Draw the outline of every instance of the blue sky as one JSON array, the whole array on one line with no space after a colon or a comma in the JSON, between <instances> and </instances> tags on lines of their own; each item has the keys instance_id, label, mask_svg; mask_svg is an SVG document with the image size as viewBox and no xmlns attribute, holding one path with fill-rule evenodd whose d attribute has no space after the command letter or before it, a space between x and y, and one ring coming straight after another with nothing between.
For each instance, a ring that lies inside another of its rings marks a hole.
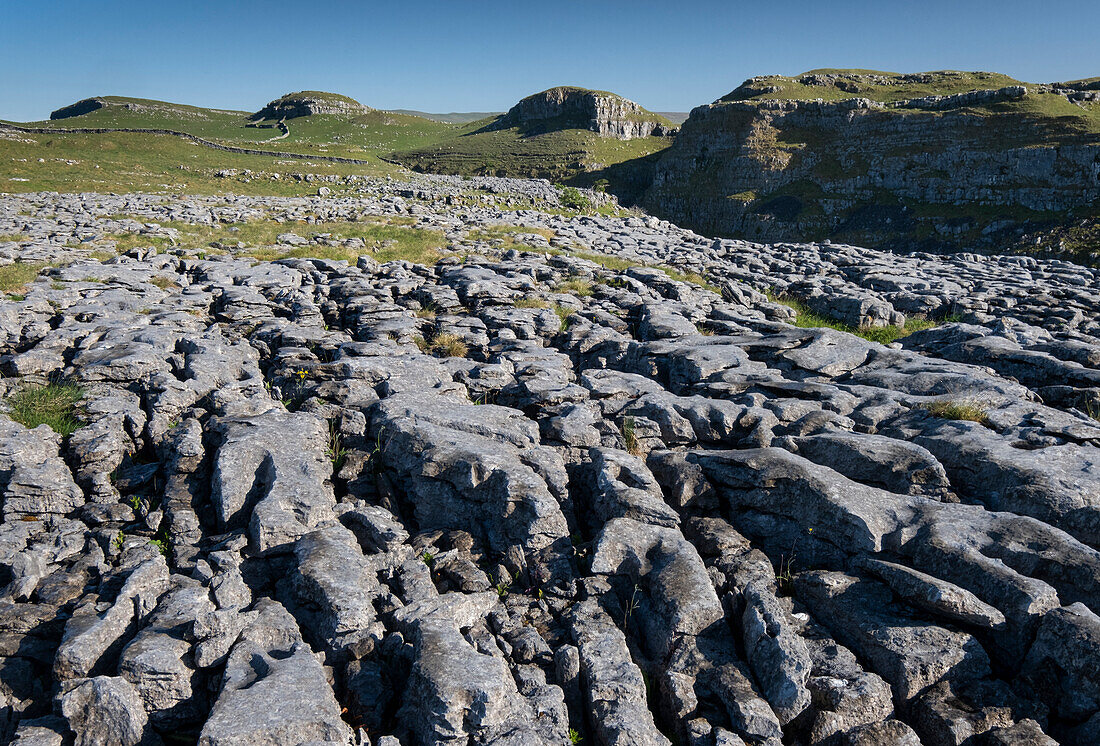
<instances>
[{"instance_id":1,"label":"blue sky","mask_svg":"<svg viewBox=\"0 0 1100 746\"><path fill-rule=\"evenodd\" d=\"M817 67L858 67L906 72L939 69L994 70L1037 83L1100 75L1100 3L1095 0L978 0L765 2L669 0L512 2L447 0L392 0L388 2L186 0L172 3L155 0L0 0L0 119L42 119L55 108L92 95L128 95L205 106L254 110L285 92L310 88L344 93L377 108L407 108L438 112L505 110L522 96L562 83L612 90L655 110L684 111L724 95L749 76L771 73L793 74Z\"/></svg>"}]
</instances>

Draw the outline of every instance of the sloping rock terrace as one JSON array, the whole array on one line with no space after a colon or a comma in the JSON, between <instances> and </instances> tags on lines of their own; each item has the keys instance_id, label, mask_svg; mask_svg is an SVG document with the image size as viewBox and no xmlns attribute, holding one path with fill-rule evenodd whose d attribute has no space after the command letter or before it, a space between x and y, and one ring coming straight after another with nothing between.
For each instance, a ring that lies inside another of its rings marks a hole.
<instances>
[{"instance_id":1,"label":"sloping rock terrace","mask_svg":"<svg viewBox=\"0 0 1100 746\"><path fill-rule=\"evenodd\" d=\"M0 651L0 737L21 744L151 744L183 738L208 746L302 743L443 744L1000 744L1096 743L1100 738L1100 424L1086 415L1100 376L1097 272L1067 264L1004 258L897 256L833 245L756 245L707 239L650 218L593 218L499 209L494 200L518 193L551 207L555 192L546 183L423 179L411 184L372 182L357 199L273 199L39 194L0 199L0 232L25 235L0 247L4 259L70 262L29 285L22 300L0 300L0 393L61 376L83 385L86 426L64 441L43 425L31 431L0 413ZM87 258L81 238L126 230L157 234L157 223L378 216L405 215L443 232L458 255L433 266L291 259L274 262L137 249L104 263ZM908 313L959 318L886 347L840 331L790 327L792 311L761 294L767 286L864 325L900 321ZM548 248L597 250L707 273L722 295L643 266L615 270ZM470 229L502 223L552 229L555 237L527 236L531 252L473 240ZM927 406L940 400L980 402L983 422L937 418ZM443 357L416 343L446 335L462 340L466 356ZM447 207L449 197L475 187L486 196L476 207Z\"/></svg>"}]
</instances>

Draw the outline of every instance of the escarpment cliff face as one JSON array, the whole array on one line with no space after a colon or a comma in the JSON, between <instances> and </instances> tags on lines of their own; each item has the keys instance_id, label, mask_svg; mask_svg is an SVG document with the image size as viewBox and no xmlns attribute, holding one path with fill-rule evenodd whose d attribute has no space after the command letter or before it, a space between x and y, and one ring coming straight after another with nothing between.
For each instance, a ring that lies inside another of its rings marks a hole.
<instances>
[{"instance_id":1,"label":"escarpment cliff face","mask_svg":"<svg viewBox=\"0 0 1100 746\"><path fill-rule=\"evenodd\" d=\"M940 250L1007 249L1036 227L1062 225L1094 215L1100 195L1100 106L1089 100L1088 81L1035 87L990 74L941 73L905 76L869 74L809 74L796 78L753 78L719 102L696 108L673 144L656 163L653 181L642 200L645 206L663 216L704 231L770 241L835 238L888 248Z\"/></svg>"},{"instance_id":2,"label":"escarpment cliff face","mask_svg":"<svg viewBox=\"0 0 1100 746\"><path fill-rule=\"evenodd\" d=\"M569 87L557 87L524 98L491 125L489 129L504 129L512 127L543 129L577 128L591 130L602 136L623 139L669 135L675 130L670 122L663 117L648 111L634 102L612 93Z\"/></svg>"},{"instance_id":3,"label":"escarpment cliff face","mask_svg":"<svg viewBox=\"0 0 1100 746\"><path fill-rule=\"evenodd\" d=\"M330 93L311 91L305 91L287 94L269 103L262 109L251 116L251 120L287 119L320 114L326 115L353 116L368 113L371 109L348 97Z\"/></svg>"}]
</instances>

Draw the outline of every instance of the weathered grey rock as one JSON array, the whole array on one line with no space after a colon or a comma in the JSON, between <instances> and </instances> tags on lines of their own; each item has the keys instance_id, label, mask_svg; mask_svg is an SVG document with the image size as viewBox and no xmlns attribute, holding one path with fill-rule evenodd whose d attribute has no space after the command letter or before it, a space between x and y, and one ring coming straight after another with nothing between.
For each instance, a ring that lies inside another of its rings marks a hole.
<instances>
[{"instance_id":1,"label":"weathered grey rock","mask_svg":"<svg viewBox=\"0 0 1100 746\"><path fill-rule=\"evenodd\" d=\"M302 640L293 617L277 603L264 599L257 606L258 613L233 646L226 664L220 692L197 742L202 746L274 746L278 744L318 741L344 743L350 739L349 727L340 719L340 709L320 664Z\"/></svg>"},{"instance_id":2,"label":"weathered grey rock","mask_svg":"<svg viewBox=\"0 0 1100 746\"><path fill-rule=\"evenodd\" d=\"M213 608L206 591L195 583L188 583L167 593L150 616L149 622L121 652L118 673L136 689L153 724L159 727L174 727L199 721L207 708L202 688L203 681L195 666L189 638L195 619L202 614L212 612Z\"/></svg>"},{"instance_id":3,"label":"weathered grey rock","mask_svg":"<svg viewBox=\"0 0 1100 746\"><path fill-rule=\"evenodd\" d=\"M614 518L605 525L600 535L592 561L592 572L598 574L624 575L641 586L652 604L651 613L638 615L655 653L666 654L675 640L682 636L698 635L723 617L723 610L710 582L704 565L696 550L678 530L645 524L626 518Z\"/></svg>"},{"instance_id":4,"label":"weathered grey rock","mask_svg":"<svg viewBox=\"0 0 1100 746\"><path fill-rule=\"evenodd\" d=\"M596 732L600 742L609 746L670 746L669 740L659 732L647 707L645 686L641 671L632 661L624 636L602 609L590 601L575 605L569 619L571 634L580 654L580 673L585 700L591 709Z\"/></svg>"},{"instance_id":5,"label":"weathered grey rock","mask_svg":"<svg viewBox=\"0 0 1100 746\"><path fill-rule=\"evenodd\" d=\"M985 734L985 743L989 746L1056 746L1058 742L1044 733L1037 721L1026 719L1010 726L992 729Z\"/></svg>"},{"instance_id":6,"label":"weathered grey rock","mask_svg":"<svg viewBox=\"0 0 1100 746\"><path fill-rule=\"evenodd\" d=\"M160 743L160 739L148 728L148 720L140 698L133 686L119 677L99 676L94 678L75 681L61 695L61 712L68 722L69 728L76 733L75 743L79 746L92 746L97 744L114 743L124 746L134 746Z\"/></svg>"},{"instance_id":7,"label":"weathered grey rock","mask_svg":"<svg viewBox=\"0 0 1100 746\"><path fill-rule=\"evenodd\" d=\"M816 619L828 627L834 636L869 662L874 670L892 685L899 699L908 700L929 686L946 678L964 681L987 676L991 668L988 657L977 640L969 635L902 616L890 607L891 595L887 589L876 583L833 572L802 573L794 580L798 597L805 602Z\"/></svg>"},{"instance_id":8,"label":"weathered grey rock","mask_svg":"<svg viewBox=\"0 0 1100 746\"><path fill-rule=\"evenodd\" d=\"M805 644L787 619L787 615L771 591L754 581L744 588L745 610L742 616L743 639L750 665L770 704L782 723L788 724L810 704L811 696L806 684L811 672L812 662Z\"/></svg>"},{"instance_id":9,"label":"weathered grey rock","mask_svg":"<svg viewBox=\"0 0 1100 746\"><path fill-rule=\"evenodd\" d=\"M904 566L875 559L863 559L858 566L884 581L895 593L908 602L933 614L955 622L981 627L998 627L1005 623L1004 614L994 607L985 603L967 590Z\"/></svg>"},{"instance_id":10,"label":"weathered grey rock","mask_svg":"<svg viewBox=\"0 0 1100 746\"><path fill-rule=\"evenodd\" d=\"M882 436L842 432L828 432L803 437L793 438L787 448L814 462L828 467L856 481L879 487L898 494L917 494L940 499L951 492L951 485L943 466L926 450L917 445Z\"/></svg>"},{"instance_id":11,"label":"weathered grey rock","mask_svg":"<svg viewBox=\"0 0 1100 746\"><path fill-rule=\"evenodd\" d=\"M37 719L22 721L16 730L12 742L13 746L63 746L68 730L67 721L61 717L51 716Z\"/></svg>"},{"instance_id":12,"label":"weathered grey rock","mask_svg":"<svg viewBox=\"0 0 1100 746\"><path fill-rule=\"evenodd\" d=\"M891 688L879 675L865 671L851 651L839 644L821 630L814 628L806 638L806 643L813 662L813 667L806 686L811 691L813 712L808 732L811 743L819 743L837 734L853 731L865 725L881 723L889 719L894 711Z\"/></svg>"},{"instance_id":13,"label":"weathered grey rock","mask_svg":"<svg viewBox=\"0 0 1100 746\"><path fill-rule=\"evenodd\" d=\"M397 616L399 623L413 641L415 652L401 716L414 742L420 744L481 742L490 743L510 739L533 744L560 743L565 733L545 732L531 703L519 692L503 658L479 652L460 634L460 629L471 627L487 615L496 602L496 594L484 593L466 596L452 593L405 607Z\"/></svg>"},{"instance_id":14,"label":"weathered grey rock","mask_svg":"<svg viewBox=\"0 0 1100 746\"><path fill-rule=\"evenodd\" d=\"M325 452L328 436L324 423L312 415L280 412L273 407L257 415L220 419L215 427L222 439L213 467L211 497L222 530L247 526L254 547L261 552L276 550L285 551L300 536L334 518L332 510L336 501L327 480L331 473L331 461Z\"/></svg>"},{"instance_id":15,"label":"weathered grey rock","mask_svg":"<svg viewBox=\"0 0 1100 746\"><path fill-rule=\"evenodd\" d=\"M309 632L324 641L325 648L337 656L351 655L358 657L370 652L384 630L377 620L372 600L380 593L373 570L364 557L352 532L338 524L305 535L296 542L294 549L296 564L290 580L294 595L302 605L318 612L308 614L312 620Z\"/></svg>"},{"instance_id":16,"label":"weathered grey rock","mask_svg":"<svg viewBox=\"0 0 1100 746\"><path fill-rule=\"evenodd\" d=\"M84 504L84 496L58 453L60 438L44 424L30 431L0 414L0 486L2 490L4 519L9 520L23 516L39 516L45 514L68 515Z\"/></svg>"},{"instance_id":17,"label":"weathered grey rock","mask_svg":"<svg viewBox=\"0 0 1100 746\"><path fill-rule=\"evenodd\" d=\"M650 524L671 527L678 525L679 517L675 511L665 503L659 485L641 459L626 452L608 449L597 448L590 451L595 475L592 503L592 510L599 519L605 522L613 518L624 517Z\"/></svg>"},{"instance_id":18,"label":"weathered grey rock","mask_svg":"<svg viewBox=\"0 0 1100 746\"><path fill-rule=\"evenodd\" d=\"M1033 682L1033 686L1057 713L1065 717L1083 720L1100 710L1100 685L1089 672L1094 669L1100 649L1100 617L1080 602L1069 606L1050 610L1041 619L1035 641L1023 664L1024 675Z\"/></svg>"},{"instance_id":19,"label":"weathered grey rock","mask_svg":"<svg viewBox=\"0 0 1100 746\"><path fill-rule=\"evenodd\" d=\"M169 571L162 556L155 554L130 569L120 590L105 612L99 613L94 606L89 605L79 608L65 626L65 632L54 663L54 674L62 680L88 677L99 669L114 664L113 657L121 651L121 647L154 609L160 596L169 589Z\"/></svg>"},{"instance_id":20,"label":"weathered grey rock","mask_svg":"<svg viewBox=\"0 0 1100 746\"><path fill-rule=\"evenodd\" d=\"M403 482L421 528L461 528L482 539L490 547L501 552L517 544L529 552L537 552L558 546L569 536L565 519L543 476L531 465L532 450L538 443L537 427L524 421L519 412L494 405L474 406L443 391L419 396L396 395L380 403L374 426L382 441L382 457ZM539 571L544 583L563 576L561 560L552 560Z\"/></svg>"},{"instance_id":21,"label":"weathered grey rock","mask_svg":"<svg viewBox=\"0 0 1100 746\"><path fill-rule=\"evenodd\" d=\"M1089 523L1100 365L1099 276L1093 268L1027 257L894 255L837 244L759 244L703 237L646 215L559 215L563 195L548 182L408 175L393 180L288 172L277 177L328 197L25 194L0 197L0 245L0 260L56 264L0 307L0 396L62 376L83 385L82 428L66 439L0 419L0 739L72 739L64 720L46 721L53 693L117 673L154 729L201 733L205 743L346 743L358 726L372 742L568 743L570 726L593 743L667 743L656 724L684 744L914 744L942 742L1097 740L1100 698L1090 689L1100 566ZM317 226L379 220L441 232L451 255L435 265L297 258L258 263L232 238L237 223L280 220L302 253L381 248ZM963 318L881 345L841 331L797 328L795 309L770 301L764 291L797 298L823 314L870 326L954 314ZM104 262L89 255L119 234L175 242L167 252L145 245ZM933 402L980 404L985 424L947 420ZM168 223L226 233L211 253ZM699 274L724 296L656 268ZM224 171L220 179L276 180L274 174ZM595 205L614 207L613 197L585 192Z\"/></svg>"}]
</instances>

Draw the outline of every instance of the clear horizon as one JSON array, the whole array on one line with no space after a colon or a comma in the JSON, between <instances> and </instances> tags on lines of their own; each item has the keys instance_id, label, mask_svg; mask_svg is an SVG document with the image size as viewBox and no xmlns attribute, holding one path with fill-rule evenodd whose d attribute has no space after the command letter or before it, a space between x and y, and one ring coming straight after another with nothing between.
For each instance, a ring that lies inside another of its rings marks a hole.
<instances>
[{"instance_id":1,"label":"clear horizon","mask_svg":"<svg viewBox=\"0 0 1100 746\"><path fill-rule=\"evenodd\" d=\"M921 6L896 7L862 0L826 4L794 1L759 4L691 0L675 5L645 1L586 3L569 0L541 7L497 2L408 2L403 5L323 1L308 4L251 0L226 4L200 0L182 8L119 0L92 4L68 0L8 6L0 36L0 65L5 71L0 93L0 119L23 121L44 119L55 109L92 96L120 95L223 109L255 110L284 93L299 90L323 90L348 95L373 108L433 112L504 111L524 96L559 84L611 90L655 111L684 111L719 98L751 76L835 67L913 72L946 69L998 71L1032 83L1100 76L1095 30L1100 27L1100 3L1062 0L1045 3L931 1Z\"/></svg>"}]
</instances>

